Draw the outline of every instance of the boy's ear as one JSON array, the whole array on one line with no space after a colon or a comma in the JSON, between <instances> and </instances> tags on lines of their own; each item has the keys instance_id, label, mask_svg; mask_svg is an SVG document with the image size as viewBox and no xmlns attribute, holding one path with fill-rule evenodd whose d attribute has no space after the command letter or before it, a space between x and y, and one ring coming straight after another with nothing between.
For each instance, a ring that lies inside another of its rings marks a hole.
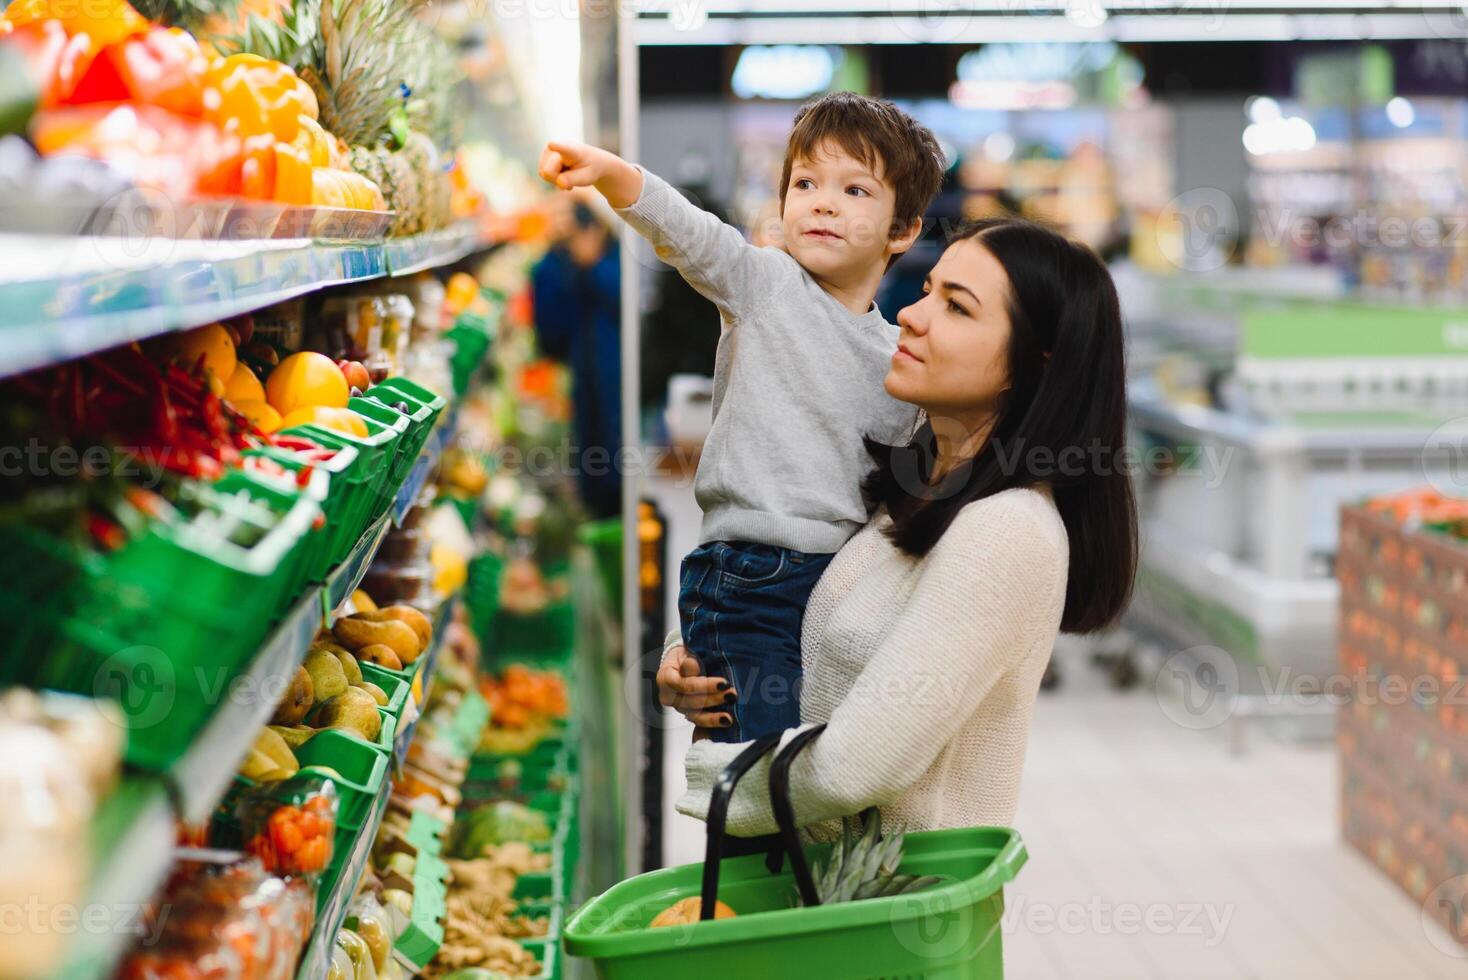
<instances>
[{"instance_id":1,"label":"boy's ear","mask_svg":"<svg viewBox=\"0 0 1468 980\"><path fill-rule=\"evenodd\" d=\"M922 218L918 217L913 219L908 228L893 236L889 241L889 254L894 255L905 253L914 245L922 230Z\"/></svg>"}]
</instances>

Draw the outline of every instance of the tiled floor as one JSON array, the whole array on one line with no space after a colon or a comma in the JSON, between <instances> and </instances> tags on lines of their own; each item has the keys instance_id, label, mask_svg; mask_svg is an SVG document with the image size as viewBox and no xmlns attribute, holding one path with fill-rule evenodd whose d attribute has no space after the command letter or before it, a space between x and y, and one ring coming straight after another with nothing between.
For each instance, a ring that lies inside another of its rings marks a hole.
<instances>
[{"instance_id":1,"label":"tiled floor","mask_svg":"<svg viewBox=\"0 0 1468 980\"><path fill-rule=\"evenodd\" d=\"M1063 661L1067 671L1060 690L1042 695L1035 716L1017 825L1025 837L1031 858L1009 893L1003 932L1007 976L1013 980L1251 979L1392 980L1468 977L1468 960L1443 953L1453 945L1436 926L1424 926L1418 907L1363 858L1339 841L1335 751L1330 744L1294 745L1254 736L1245 755L1232 755L1220 730L1191 731L1168 721L1150 687L1121 694L1108 688L1088 665ZM669 865L697 861L702 857L702 824L671 813L671 802L682 789L681 753L688 731L668 732L665 856ZM686 503L671 493L663 502L673 515L673 555L690 548Z\"/></svg>"}]
</instances>

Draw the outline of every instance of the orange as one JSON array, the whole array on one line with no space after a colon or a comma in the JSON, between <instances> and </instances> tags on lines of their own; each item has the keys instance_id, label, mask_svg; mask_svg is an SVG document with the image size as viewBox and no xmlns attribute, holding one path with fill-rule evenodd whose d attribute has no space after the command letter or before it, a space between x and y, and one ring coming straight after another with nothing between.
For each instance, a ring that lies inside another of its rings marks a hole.
<instances>
[{"instance_id":1,"label":"orange","mask_svg":"<svg viewBox=\"0 0 1468 980\"><path fill-rule=\"evenodd\" d=\"M266 397L263 385L251 369L245 363L238 363L234 371L226 381L223 397L232 403L252 401L265 402Z\"/></svg>"},{"instance_id":2,"label":"orange","mask_svg":"<svg viewBox=\"0 0 1468 980\"><path fill-rule=\"evenodd\" d=\"M223 324L215 322L170 338L167 345L172 355L186 367L191 368L202 356L205 369L221 380L230 379L237 365L237 356L234 341Z\"/></svg>"},{"instance_id":3,"label":"orange","mask_svg":"<svg viewBox=\"0 0 1468 980\"><path fill-rule=\"evenodd\" d=\"M330 358L317 352L301 352L286 357L271 372L265 383L266 399L282 416L288 416L300 408L319 406L345 408L349 395L349 390L344 374Z\"/></svg>"},{"instance_id":4,"label":"orange","mask_svg":"<svg viewBox=\"0 0 1468 980\"><path fill-rule=\"evenodd\" d=\"M309 423L361 438L366 438L369 434L366 424L359 415L349 409L325 406L305 406L286 414L281 423L281 429Z\"/></svg>"},{"instance_id":5,"label":"orange","mask_svg":"<svg viewBox=\"0 0 1468 980\"><path fill-rule=\"evenodd\" d=\"M282 427L282 420L280 414L263 399L249 399L239 400L229 399L231 407L254 423L260 430L268 434L273 432Z\"/></svg>"}]
</instances>

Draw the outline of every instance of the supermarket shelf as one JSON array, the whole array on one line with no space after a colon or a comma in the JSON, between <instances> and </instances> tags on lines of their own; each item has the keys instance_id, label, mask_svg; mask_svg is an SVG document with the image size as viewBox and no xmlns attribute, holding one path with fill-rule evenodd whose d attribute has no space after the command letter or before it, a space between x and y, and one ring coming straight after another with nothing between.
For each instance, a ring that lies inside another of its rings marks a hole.
<instances>
[{"instance_id":1,"label":"supermarket shelf","mask_svg":"<svg viewBox=\"0 0 1468 980\"><path fill-rule=\"evenodd\" d=\"M222 797L259 729L268 721L292 671L302 662L315 634L334 609L357 587L376 553L391 522L385 514L366 531L346 559L329 576L325 585L309 588L274 631L242 678L218 687L215 695L224 699L212 720L169 772L182 819L190 823L206 819ZM215 680L201 676L197 681L208 695Z\"/></svg>"},{"instance_id":2,"label":"supermarket shelf","mask_svg":"<svg viewBox=\"0 0 1468 980\"><path fill-rule=\"evenodd\" d=\"M391 509L393 526L399 526L421 491L436 463L431 451L432 442L430 439L430 449L420 456L399 491Z\"/></svg>"},{"instance_id":3,"label":"supermarket shelf","mask_svg":"<svg viewBox=\"0 0 1468 980\"><path fill-rule=\"evenodd\" d=\"M497 243L484 237L474 223L467 222L450 229L382 242L318 241L307 239L265 239L234 241L200 241L153 238L0 235L0 377L9 376L161 334L197 326L336 285L411 273L449 264Z\"/></svg>"},{"instance_id":4,"label":"supermarket shelf","mask_svg":"<svg viewBox=\"0 0 1468 980\"><path fill-rule=\"evenodd\" d=\"M302 661L322 621L321 587L313 587L296 605L268 639L243 678L222 687L219 693L226 699L205 728L169 773L183 820L192 823L206 819L222 797L260 728L267 723L285 687L284 681ZM200 677L201 685L213 682Z\"/></svg>"},{"instance_id":5,"label":"supermarket shelf","mask_svg":"<svg viewBox=\"0 0 1468 980\"><path fill-rule=\"evenodd\" d=\"M115 970L119 958L131 944L141 906L152 898L166 877L172 862L175 833L174 815L164 785L153 778L126 778L102 803L91 823L91 853L97 857L85 899L87 927L77 931L75 940L69 943L65 963L57 976L72 980L109 977ZM95 909L106 909L106 928L97 928Z\"/></svg>"},{"instance_id":6,"label":"supermarket shelf","mask_svg":"<svg viewBox=\"0 0 1468 980\"><path fill-rule=\"evenodd\" d=\"M118 345L236 315L330 286L382 277L385 273L383 248L373 243L317 243L309 240L187 241L156 239L35 237L0 235L0 376L7 376L100 351Z\"/></svg>"},{"instance_id":7,"label":"supermarket shelf","mask_svg":"<svg viewBox=\"0 0 1468 980\"><path fill-rule=\"evenodd\" d=\"M328 577L324 587L323 612L326 616L336 609L356 590L377 552L392 522L390 512L384 514L368 528L352 551Z\"/></svg>"},{"instance_id":8,"label":"supermarket shelf","mask_svg":"<svg viewBox=\"0 0 1468 980\"><path fill-rule=\"evenodd\" d=\"M452 622L453 612L457 599L456 595L450 597L441 604L434 617L432 642L430 648L420 659L418 679L423 696L423 704L412 722L398 730L394 747L395 758L399 761L405 758L407 750L416 734L417 719L422 716L422 708L426 704L438 658L443 646L446 628Z\"/></svg>"},{"instance_id":9,"label":"supermarket shelf","mask_svg":"<svg viewBox=\"0 0 1468 980\"><path fill-rule=\"evenodd\" d=\"M321 980L327 973L335 943L335 938L345 919L349 906L368 863L373 845L385 813L391 792L391 781L384 780L380 794L374 804L372 813L364 823L332 892L316 921L311 937L298 967L297 980Z\"/></svg>"},{"instance_id":10,"label":"supermarket shelf","mask_svg":"<svg viewBox=\"0 0 1468 980\"><path fill-rule=\"evenodd\" d=\"M390 276L404 276L456 262L487 246L475 222L463 222L454 227L400 239L389 239L384 244L387 270Z\"/></svg>"}]
</instances>

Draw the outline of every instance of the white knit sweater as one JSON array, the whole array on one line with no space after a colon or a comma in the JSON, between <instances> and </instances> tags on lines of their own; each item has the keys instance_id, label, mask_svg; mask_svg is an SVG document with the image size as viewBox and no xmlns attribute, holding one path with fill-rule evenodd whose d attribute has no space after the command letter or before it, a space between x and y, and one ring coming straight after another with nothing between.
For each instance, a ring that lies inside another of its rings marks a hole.
<instances>
[{"instance_id":1,"label":"white knit sweater","mask_svg":"<svg viewBox=\"0 0 1468 980\"><path fill-rule=\"evenodd\" d=\"M1034 701L1059 628L1067 581L1068 541L1062 520L1047 492L1022 489L1004 492L966 505L931 552L920 561L900 552L881 531L892 523L884 510L838 553L811 596L803 626L802 728L788 731L782 745L801 729L827 721L828 729L803 751L791 769L791 792L797 822L825 838L832 828L810 826L878 805L885 826L917 830L1009 824L1014 816ZM688 791L678 802L679 811L705 820L711 788L720 771L746 746L702 741L692 745L685 759ZM740 781L729 810L727 831L742 837L775 832L767 788L770 753Z\"/></svg>"}]
</instances>

